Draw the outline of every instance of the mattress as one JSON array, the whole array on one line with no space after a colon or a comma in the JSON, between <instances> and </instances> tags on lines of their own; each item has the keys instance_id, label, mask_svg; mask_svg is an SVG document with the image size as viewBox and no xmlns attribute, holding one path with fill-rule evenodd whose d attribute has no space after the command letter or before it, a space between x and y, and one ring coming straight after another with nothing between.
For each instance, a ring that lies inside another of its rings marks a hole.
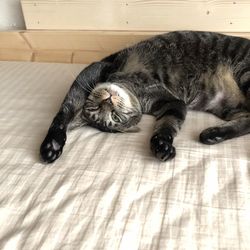
<instances>
[{"instance_id":1,"label":"mattress","mask_svg":"<svg viewBox=\"0 0 250 250\"><path fill-rule=\"evenodd\" d=\"M154 117L144 116L139 126L142 130L137 133L113 134L101 132L91 127L86 127L70 132L62 156L52 165L43 165L39 159L39 147L53 118L76 75L83 69L84 65L13 62L0 62L0 199L0 249L96 249L122 249L126 250L149 249L250 249L250 135L231 140L212 146L200 144L198 140L199 133L205 128L223 122L210 114L190 111L180 133L175 140L177 154L175 159L162 163L153 157L149 148L149 141L154 125Z\"/></svg>"}]
</instances>

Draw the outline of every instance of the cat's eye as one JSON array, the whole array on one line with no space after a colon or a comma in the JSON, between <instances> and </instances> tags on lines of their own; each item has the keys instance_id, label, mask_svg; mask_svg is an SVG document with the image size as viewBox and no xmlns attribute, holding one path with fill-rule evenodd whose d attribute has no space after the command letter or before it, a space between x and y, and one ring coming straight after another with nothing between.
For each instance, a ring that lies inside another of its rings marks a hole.
<instances>
[{"instance_id":1,"label":"cat's eye","mask_svg":"<svg viewBox=\"0 0 250 250\"><path fill-rule=\"evenodd\" d=\"M111 117L112 115L112 119L116 122L120 122L121 119L120 118L115 112L112 112Z\"/></svg>"}]
</instances>

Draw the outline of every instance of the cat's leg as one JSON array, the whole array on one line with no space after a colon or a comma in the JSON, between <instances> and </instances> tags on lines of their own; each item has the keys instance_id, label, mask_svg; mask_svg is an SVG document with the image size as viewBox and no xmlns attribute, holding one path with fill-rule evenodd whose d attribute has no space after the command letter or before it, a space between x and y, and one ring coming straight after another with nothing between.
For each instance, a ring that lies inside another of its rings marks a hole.
<instances>
[{"instance_id":1,"label":"cat's leg","mask_svg":"<svg viewBox=\"0 0 250 250\"><path fill-rule=\"evenodd\" d=\"M225 140L231 139L237 137L250 133L250 112L242 110L232 110L226 114L223 118L223 119L227 121L227 122L219 126L209 128L204 130L200 135L200 141L205 144L210 144L208 145L216 144Z\"/></svg>"},{"instance_id":2,"label":"cat's leg","mask_svg":"<svg viewBox=\"0 0 250 250\"><path fill-rule=\"evenodd\" d=\"M154 132L150 142L151 144L151 149L153 153L156 157L162 161L165 161L174 158L176 153L173 144L173 139L176 135L185 119L187 111L186 105L183 101L177 100L173 101L159 104L153 113L156 117L156 123Z\"/></svg>"},{"instance_id":3,"label":"cat's leg","mask_svg":"<svg viewBox=\"0 0 250 250\"><path fill-rule=\"evenodd\" d=\"M61 154L66 141L66 132L69 125L79 113L79 111L83 108L86 98L91 90L94 88L96 83L101 82L105 80L106 76L111 69L110 63L102 62L98 62L92 64L86 68L81 72L73 83L62 104L59 111L53 120L53 121L44 140L41 145L40 150L40 154L43 161L47 163L51 163L57 159Z\"/></svg>"}]
</instances>

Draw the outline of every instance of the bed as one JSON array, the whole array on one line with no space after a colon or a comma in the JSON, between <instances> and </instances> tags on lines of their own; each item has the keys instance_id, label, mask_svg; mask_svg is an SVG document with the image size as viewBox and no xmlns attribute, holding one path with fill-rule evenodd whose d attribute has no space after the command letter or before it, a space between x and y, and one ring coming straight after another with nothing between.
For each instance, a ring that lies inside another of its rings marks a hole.
<instances>
[{"instance_id":1,"label":"bed","mask_svg":"<svg viewBox=\"0 0 250 250\"><path fill-rule=\"evenodd\" d=\"M172 161L161 163L151 155L149 147L150 136L154 125L154 117L144 116L139 125L141 129L140 133L117 134L104 133L90 127L86 127L70 132L62 156L52 165L44 165L39 160L39 147L51 122L74 78L83 69L84 65L61 64L51 63L0 62L0 138L0 249L47 249L122 249L127 250L142 249L250 249L250 135L212 146L203 145L198 142L199 133L205 128L222 122L212 115L198 112L189 112L185 123L175 142L177 157Z\"/></svg>"}]
</instances>

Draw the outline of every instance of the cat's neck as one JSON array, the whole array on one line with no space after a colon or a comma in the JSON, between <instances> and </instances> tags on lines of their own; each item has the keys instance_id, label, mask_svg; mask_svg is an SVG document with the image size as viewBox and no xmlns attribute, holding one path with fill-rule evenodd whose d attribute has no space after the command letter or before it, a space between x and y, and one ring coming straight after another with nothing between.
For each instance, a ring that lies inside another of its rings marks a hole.
<instances>
[{"instance_id":1,"label":"cat's neck","mask_svg":"<svg viewBox=\"0 0 250 250\"><path fill-rule=\"evenodd\" d=\"M109 77L108 81L113 83L117 85L130 93L136 98L140 106L143 113L147 114L151 114L151 109L154 104L160 100L176 99L175 94L170 91L162 84L154 79L149 75L142 72L124 73L126 72L116 72Z\"/></svg>"}]
</instances>

